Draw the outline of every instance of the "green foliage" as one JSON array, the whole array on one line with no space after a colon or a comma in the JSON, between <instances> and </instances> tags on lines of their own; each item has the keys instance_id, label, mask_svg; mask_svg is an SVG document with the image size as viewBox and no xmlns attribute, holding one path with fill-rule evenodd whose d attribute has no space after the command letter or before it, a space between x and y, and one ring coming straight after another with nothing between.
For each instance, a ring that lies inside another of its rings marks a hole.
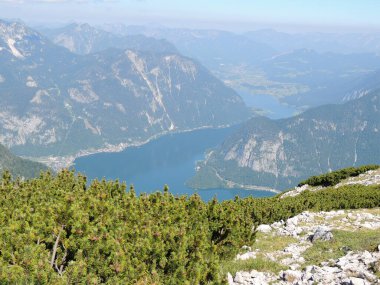
<instances>
[{"instance_id":1,"label":"green foliage","mask_svg":"<svg viewBox=\"0 0 380 285\"><path fill-rule=\"evenodd\" d=\"M227 273L234 275L239 271L249 271L254 270L267 272L271 272L277 274L282 270L286 270L288 268L276 262L270 260L266 257L262 255L258 255L256 258L252 259L243 260L239 260L225 261L221 266L221 270L222 274L227 275Z\"/></svg>"},{"instance_id":2,"label":"green foliage","mask_svg":"<svg viewBox=\"0 0 380 285\"><path fill-rule=\"evenodd\" d=\"M226 282L221 266L231 259L243 245L254 245L255 234L254 225L285 219L306 210L323 210L380 207L380 186L347 186L337 189L330 188L316 192L303 192L298 196L281 199L277 197L261 199L250 198L219 202L215 199L206 204L198 195L177 197L170 194L167 187L161 192L137 196L132 186L128 192L126 185L116 181L95 180L88 186L85 176L64 169L57 174L42 173L39 178L25 181L18 179L12 180L8 171L4 173L0 182L0 284L18 283L27 284L189 284L220 284ZM257 269L271 264L257 263Z\"/></svg>"},{"instance_id":3,"label":"green foliage","mask_svg":"<svg viewBox=\"0 0 380 285\"><path fill-rule=\"evenodd\" d=\"M278 196L270 198L257 199L251 198L247 198L243 200L246 203L245 207L252 209L251 213L254 221L259 224L266 224L281 220L284 220L308 210L313 211L328 211L340 209L348 209L371 208L380 207L380 185L367 186L359 185L348 185L337 188L328 188L315 192L305 191L298 195L293 197L287 197L282 199Z\"/></svg>"},{"instance_id":4,"label":"green foliage","mask_svg":"<svg viewBox=\"0 0 380 285\"><path fill-rule=\"evenodd\" d=\"M0 214L0 283L12 282L12 280L23 280L27 283L53 284L82 283L137 284L195 284L220 283L219 260L236 254L236 250L243 245L243 241L253 241L252 222L245 208L239 206L242 200L204 203L198 195L187 197L176 197L169 193L166 186L164 191L137 197L132 187L128 193L125 185L115 181L94 181L87 187L86 178L66 169L55 176L45 172L37 179L27 181L11 180L9 173L4 173L0 186L0 206L2 210Z\"/></svg>"},{"instance_id":5,"label":"green foliage","mask_svg":"<svg viewBox=\"0 0 380 285\"><path fill-rule=\"evenodd\" d=\"M317 176L313 176L308 179L303 181L298 184L298 186L302 186L307 184L311 186L325 186L323 187L333 186L337 184L343 180L348 178L351 177L355 177L370 170L374 170L380 168L380 166L378 165L364 165L366 166L356 167L350 167L335 171L325 174Z\"/></svg>"}]
</instances>

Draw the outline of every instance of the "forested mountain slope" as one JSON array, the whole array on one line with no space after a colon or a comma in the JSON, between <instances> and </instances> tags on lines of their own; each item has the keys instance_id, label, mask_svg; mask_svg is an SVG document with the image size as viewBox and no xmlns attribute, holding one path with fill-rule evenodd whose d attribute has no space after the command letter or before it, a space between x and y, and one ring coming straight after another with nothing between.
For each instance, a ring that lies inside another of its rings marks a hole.
<instances>
[{"instance_id":1,"label":"forested mountain slope","mask_svg":"<svg viewBox=\"0 0 380 285\"><path fill-rule=\"evenodd\" d=\"M0 173L7 170L15 177L19 177L30 178L35 177L39 175L41 171L45 171L49 168L43 164L18 157L12 154L7 148L0 144Z\"/></svg>"}]
</instances>

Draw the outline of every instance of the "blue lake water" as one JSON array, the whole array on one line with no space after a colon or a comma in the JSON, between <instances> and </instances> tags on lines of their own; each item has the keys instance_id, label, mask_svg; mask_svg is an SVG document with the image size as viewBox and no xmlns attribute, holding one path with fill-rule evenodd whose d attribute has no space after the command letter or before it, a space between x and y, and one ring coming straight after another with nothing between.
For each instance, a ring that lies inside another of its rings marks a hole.
<instances>
[{"instance_id":1,"label":"blue lake water","mask_svg":"<svg viewBox=\"0 0 380 285\"><path fill-rule=\"evenodd\" d=\"M264 115L272 119L278 119L290 117L296 115L298 112L297 108L280 102L277 98L269 95L255 95L251 94L247 91L242 90L238 90L239 95L242 97L246 105L253 108L263 110L265 114Z\"/></svg>"},{"instance_id":2,"label":"blue lake water","mask_svg":"<svg viewBox=\"0 0 380 285\"><path fill-rule=\"evenodd\" d=\"M137 193L149 193L162 190L165 184L169 185L170 192L177 195L190 195L197 192L205 201L209 200L216 196L219 201L228 199L232 199L236 196L243 197L251 196L258 197L262 197L273 196L271 192L234 189L224 189L194 190L185 186L185 182L194 175L196 162L203 159L206 150L214 147L235 130L237 126L229 128L221 129L206 129L189 132L166 135L139 147L131 147L119 153L102 153L81 157L75 160L75 169L80 172L85 174L91 180L96 178L117 179L121 181L126 181L128 185L133 184Z\"/></svg>"}]
</instances>

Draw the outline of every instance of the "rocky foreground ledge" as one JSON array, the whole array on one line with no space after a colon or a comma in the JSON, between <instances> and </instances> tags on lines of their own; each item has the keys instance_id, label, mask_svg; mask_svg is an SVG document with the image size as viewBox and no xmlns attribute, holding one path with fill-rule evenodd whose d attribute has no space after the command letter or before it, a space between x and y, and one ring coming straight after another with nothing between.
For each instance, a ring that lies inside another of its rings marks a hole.
<instances>
[{"instance_id":1,"label":"rocky foreground ledge","mask_svg":"<svg viewBox=\"0 0 380 285\"><path fill-rule=\"evenodd\" d=\"M238 255L235 259L248 261L256 258L276 263L282 270L278 272L262 271L239 271L233 276L228 273L228 281L229 285L242 284L341 284L349 285L380 284L380 209L357 210L322 212L313 213L309 212L302 213L285 221L277 222L270 225L261 225L257 228L258 232L257 240L254 251L246 247L247 252Z\"/></svg>"}]
</instances>

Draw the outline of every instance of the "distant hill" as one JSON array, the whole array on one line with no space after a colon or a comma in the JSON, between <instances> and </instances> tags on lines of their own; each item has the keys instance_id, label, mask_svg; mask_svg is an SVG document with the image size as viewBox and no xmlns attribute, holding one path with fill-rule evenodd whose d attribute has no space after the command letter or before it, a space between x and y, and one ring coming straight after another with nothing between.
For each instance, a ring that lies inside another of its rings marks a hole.
<instances>
[{"instance_id":1,"label":"distant hill","mask_svg":"<svg viewBox=\"0 0 380 285\"><path fill-rule=\"evenodd\" d=\"M43 164L18 157L12 154L7 148L0 144L0 173L6 170L10 171L13 177L21 176L20 177L30 178L38 176L41 171L45 171L49 168Z\"/></svg>"},{"instance_id":2,"label":"distant hill","mask_svg":"<svg viewBox=\"0 0 380 285\"><path fill-rule=\"evenodd\" d=\"M199 188L234 187L255 185L259 188L268 187L282 190L296 185L298 181L310 176L345 167L380 163L380 91L378 90L341 105L327 105L312 109L292 118L277 120L272 120L265 118L253 118L234 134L228 138L219 146L208 153L205 161L199 164L196 176L189 183L192 187Z\"/></svg>"}]
</instances>

